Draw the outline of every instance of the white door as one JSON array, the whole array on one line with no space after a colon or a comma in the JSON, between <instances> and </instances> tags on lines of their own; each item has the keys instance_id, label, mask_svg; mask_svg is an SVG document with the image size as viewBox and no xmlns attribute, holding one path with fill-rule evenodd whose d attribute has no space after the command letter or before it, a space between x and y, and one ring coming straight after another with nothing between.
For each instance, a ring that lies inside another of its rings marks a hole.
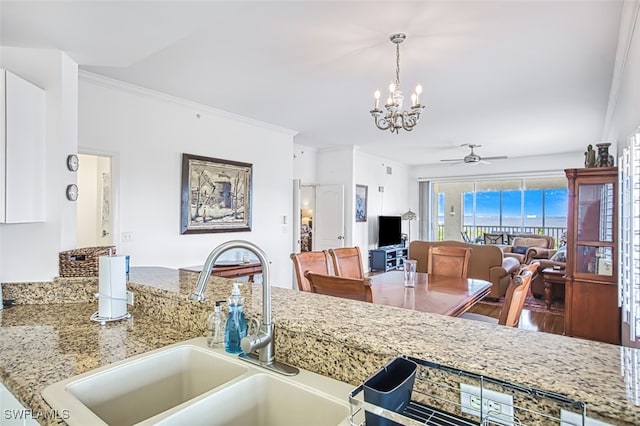
<instances>
[{"instance_id":1,"label":"white door","mask_svg":"<svg viewBox=\"0 0 640 426\"><path fill-rule=\"evenodd\" d=\"M344 246L344 185L317 185L316 192L314 220L313 228L314 232L313 241L313 250L317 251L340 247Z\"/></svg>"},{"instance_id":2,"label":"white door","mask_svg":"<svg viewBox=\"0 0 640 426\"><path fill-rule=\"evenodd\" d=\"M78 180L79 194L77 205L77 247L84 247L112 245L113 241L113 203L111 163L111 157L105 156L79 154Z\"/></svg>"}]
</instances>

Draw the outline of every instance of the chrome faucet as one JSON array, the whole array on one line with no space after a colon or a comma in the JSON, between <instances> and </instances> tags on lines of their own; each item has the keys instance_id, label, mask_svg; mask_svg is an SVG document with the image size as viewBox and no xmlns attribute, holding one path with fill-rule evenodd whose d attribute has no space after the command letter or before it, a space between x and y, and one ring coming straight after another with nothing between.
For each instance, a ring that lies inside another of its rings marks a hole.
<instances>
[{"instance_id":1,"label":"chrome faucet","mask_svg":"<svg viewBox=\"0 0 640 426\"><path fill-rule=\"evenodd\" d=\"M269 279L269 262L263 250L251 242L240 240L233 240L221 244L212 250L208 256L196 282L196 288L191 295L191 300L204 301L204 294L215 262L221 254L231 249L246 249L258 257L262 267L263 307L262 323L258 325L254 334L241 339L241 347L243 351L239 356L239 358L285 375L295 375L300 371L295 367L275 361L274 328L271 318L271 287ZM254 354L257 349L258 355Z\"/></svg>"}]
</instances>

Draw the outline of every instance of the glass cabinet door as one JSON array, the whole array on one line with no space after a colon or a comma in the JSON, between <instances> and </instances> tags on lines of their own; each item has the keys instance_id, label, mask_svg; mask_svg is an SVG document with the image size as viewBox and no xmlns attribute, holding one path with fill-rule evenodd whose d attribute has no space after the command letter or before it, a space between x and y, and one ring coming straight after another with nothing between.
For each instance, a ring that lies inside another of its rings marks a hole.
<instances>
[{"instance_id":1,"label":"glass cabinet door","mask_svg":"<svg viewBox=\"0 0 640 426\"><path fill-rule=\"evenodd\" d=\"M591 246L577 245L576 250L576 272L582 273L611 276L613 275L613 251L612 247Z\"/></svg>"},{"instance_id":2,"label":"glass cabinet door","mask_svg":"<svg viewBox=\"0 0 640 426\"><path fill-rule=\"evenodd\" d=\"M610 183L602 184L583 184L579 186L578 191L577 234L576 242L614 242L614 236L613 224L614 216L614 186Z\"/></svg>"},{"instance_id":3,"label":"glass cabinet door","mask_svg":"<svg viewBox=\"0 0 640 426\"><path fill-rule=\"evenodd\" d=\"M575 273L591 274L603 276L612 276L614 268L614 216L615 212L614 199L614 185L610 183L598 183L594 184L582 184L578 185L577 214L577 227L575 261Z\"/></svg>"}]
</instances>

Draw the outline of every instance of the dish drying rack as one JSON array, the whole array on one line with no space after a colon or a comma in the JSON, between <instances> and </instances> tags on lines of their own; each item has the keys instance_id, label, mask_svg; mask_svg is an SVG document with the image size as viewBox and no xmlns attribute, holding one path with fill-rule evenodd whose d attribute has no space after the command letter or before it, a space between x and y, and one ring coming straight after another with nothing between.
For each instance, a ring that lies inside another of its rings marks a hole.
<instances>
[{"instance_id":1,"label":"dish drying rack","mask_svg":"<svg viewBox=\"0 0 640 426\"><path fill-rule=\"evenodd\" d=\"M405 426L416 426L431 425L436 426L547 425L580 426L585 424L586 416L586 406L584 402L571 399L561 394L550 392L497 379L420 359L403 355L399 357L415 362L418 366L410 402L400 414L365 401L364 396L364 383L357 387L349 395L350 411L349 426L365 426L364 410L388 420L380 419L385 424L394 424L389 421ZM490 409L488 399L492 392L499 392L513 397L511 404L501 403L497 406L492 403ZM479 397L475 396L474 405L478 410L470 408L472 392L469 394L467 385L479 388ZM488 404L483 407L478 405L479 401L486 399ZM462 399L466 399L464 413ZM510 412L513 416L505 415L505 411ZM500 409L499 415L496 408Z\"/></svg>"}]
</instances>

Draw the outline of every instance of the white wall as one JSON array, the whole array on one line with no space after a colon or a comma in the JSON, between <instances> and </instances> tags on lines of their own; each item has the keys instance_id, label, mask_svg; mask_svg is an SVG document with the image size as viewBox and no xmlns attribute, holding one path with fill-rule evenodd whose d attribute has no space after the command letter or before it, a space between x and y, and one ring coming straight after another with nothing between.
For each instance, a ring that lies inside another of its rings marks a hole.
<instances>
[{"instance_id":1,"label":"white wall","mask_svg":"<svg viewBox=\"0 0 640 426\"><path fill-rule=\"evenodd\" d=\"M606 129L608 136L607 140L617 143L618 148L617 152L621 154L622 148L628 145L627 137L637 130L640 125L640 15L637 11L640 6L636 1L635 5L625 4L626 13L623 17L623 30L626 23L629 28L635 28L634 32L630 34L629 47L617 97L609 129ZM626 46L626 39L622 37L621 43ZM624 18L630 18L628 22Z\"/></svg>"},{"instance_id":2,"label":"white wall","mask_svg":"<svg viewBox=\"0 0 640 426\"><path fill-rule=\"evenodd\" d=\"M0 225L0 282L48 281L58 275L58 252L75 247L76 233L76 218L75 203L68 201L65 195L66 185L76 182L76 174L66 169L66 156L77 151L77 64L62 52L53 50L5 47L0 48L0 66L46 90L46 195L46 223L7 224Z\"/></svg>"},{"instance_id":3,"label":"white wall","mask_svg":"<svg viewBox=\"0 0 640 426\"><path fill-rule=\"evenodd\" d=\"M302 184L312 184L316 183L317 169L317 149L306 146L294 144L293 173L294 179L299 179Z\"/></svg>"},{"instance_id":4,"label":"white wall","mask_svg":"<svg viewBox=\"0 0 640 426\"><path fill-rule=\"evenodd\" d=\"M356 244L369 249L377 248L377 239L378 231L377 216L382 215L400 215L405 212L411 207L410 196L410 182L409 169L406 165L356 150L354 179L356 184L366 185L368 188L367 223L354 223L354 240ZM402 232L408 233L408 223L404 221ZM387 167L391 167L391 174L387 173ZM384 188L383 192L378 191L380 187ZM412 230L417 232L417 225Z\"/></svg>"},{"instance_id":5,"label":"white wall","mask_svg":"<svg viewBox=\"0 0 640 426\"><path fill-rule=\"evenodd\" d=\"M525 157L516 157L503 160L494 160L489 164L468 165L464 164L438 164L418 166L413 166L410 173L412 178L416 180L432 180L461 178L515 176L525 176L529 174L547 175L552 174L563 175L566 168L579 168L584 167L584 152L573 152L562 154L533 156Z\"/></svg>"},{"instance_id":6,"label":"white wall","mask_svg":"<svg viewBox=\"0 0 640 426\"><path fill-rule=\"evenodd\" d=\"M207 107L99 77L83 72L80 78L79 146L85 152L114 153L114 173L113 188L119 227L114 238L119 253L131 255L131 266L154 265L177 267L202 264L212 248L227 240L246 239L262 247L271 261L272 285L292 288L290 259L292 232L290 226L292 213L293 145L294 132L226 113ZM253 163L253 181L252 232L245 232L180 235L181 157L182 153ZM121 232L132 232L132 242L121 242Z\"/></svg>"}]
</instances>

